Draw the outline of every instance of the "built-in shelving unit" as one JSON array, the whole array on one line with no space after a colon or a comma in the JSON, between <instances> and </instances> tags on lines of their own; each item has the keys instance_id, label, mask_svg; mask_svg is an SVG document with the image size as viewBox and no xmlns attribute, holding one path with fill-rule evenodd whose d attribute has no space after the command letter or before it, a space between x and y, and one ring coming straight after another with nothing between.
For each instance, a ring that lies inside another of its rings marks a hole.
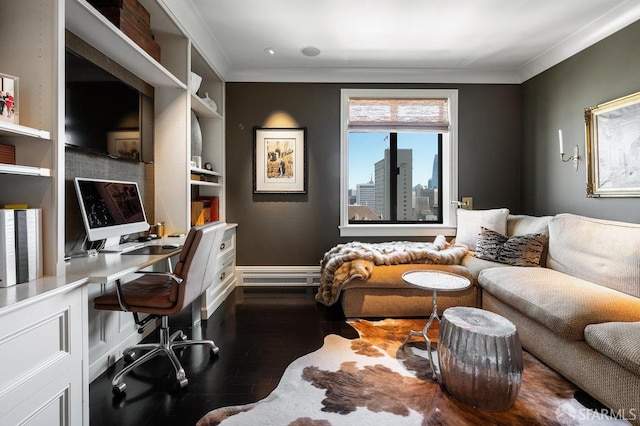
<instances>
[{"instance_id":1,"label":"built-in shelving unit","mask_svg":"<svg viewBox=\"0 0 640 426\"><path fill-rule=\"evenodd\" d=\"M225 219L224 82L188 32L167 7L164 0L138 0L149 11L154 39L161 47L159 61L150 55L95 9L85 0L22 0L1 2L2 34L0 72L19 77L17 104L19 123L0 122L0 143L15 147L15 164L0 164L0 204L23 204L42 209L42 245L44 277L8 289L0 288L5 301L15 299L13 289L24 296L19 309L4 309L0 315L0 340L4 343L3 350L13 361L0 376L0 424L88 424L88 386L90 378L122 355L122 347L140 339L133 326L115 313L93 314L90 300L93 293L103 291L102 287L94 285L91 290L66 282L64 255L65 229L65 31L69 31L154 88L154 149L155 221L165 221L168 233L186 232L190 226L190 203L195 196L219 196L219 218ZM228 226L224 242L225 248L217 266L217 279L203 297L202 315L207 318L235 285L235 226ZM191 110L197 115L203 135L202 163L211 163L212 170L191 167ZM193 94L188 88L192 71L203 77L200 90ZM215 109L201 99L205 93L216 103ZM207 177L203 180L191 180L191 174Z\"/></svg>"}]
</instances>

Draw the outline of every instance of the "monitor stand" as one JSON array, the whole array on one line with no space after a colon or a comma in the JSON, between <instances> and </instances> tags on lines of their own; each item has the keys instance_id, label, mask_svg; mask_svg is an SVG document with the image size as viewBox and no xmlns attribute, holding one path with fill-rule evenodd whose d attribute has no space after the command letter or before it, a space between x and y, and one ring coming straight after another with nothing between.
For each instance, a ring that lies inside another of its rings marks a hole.
<instances>
[{"instance_id":1,"label":"monitor stand","mask_svg":"<svg viewBox=\"0 0 640 426\"><path fill-rule=\"evenodd\" d=\"M143 247L145 243L139 242L129 242L120 244L120 236L116 237L110 237L105 240L104 247L99 251L106 253L122 253L137 249Z\"/></svg>"}]
</instances>

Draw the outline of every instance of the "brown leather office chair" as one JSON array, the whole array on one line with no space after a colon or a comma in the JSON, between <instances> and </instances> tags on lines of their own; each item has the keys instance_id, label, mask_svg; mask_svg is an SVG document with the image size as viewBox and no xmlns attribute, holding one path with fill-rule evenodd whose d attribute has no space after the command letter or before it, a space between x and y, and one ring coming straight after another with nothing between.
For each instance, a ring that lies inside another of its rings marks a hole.
<instances>
[{"instance_id":1,"label":"brown leather office chair","mask_svg":"<svg viewBox=\"0 0 640 426\"><path fill-rule=\"evenodd\" d=\"M197 344L208 346L211 355L217 354L219 350L212 340L188 340L181 330L169 335L168 316L179 313L203 293L213 282L217 256L219 252L225 227L225 222L215 222L191 228L186 238L177 263L173 272L143 272L143 276L125 284L116 281L115 290L95 298L94 309L102 310L133 312L137 324L142 328L152 319L161 317L160 338L159 343L141 344L127 348L123 351L125 362L132 361L112 379L112 389L115 396L123 395L127 385L123 382L124 376L136 367L158 355L166 355L174 366L178 385L182 388L189 384L184 371L173 349ZM148 351L140 357L134 360L135 351ZM152 314L141 321L138 317L138 313Z\"/></svg>"}]
</instances>

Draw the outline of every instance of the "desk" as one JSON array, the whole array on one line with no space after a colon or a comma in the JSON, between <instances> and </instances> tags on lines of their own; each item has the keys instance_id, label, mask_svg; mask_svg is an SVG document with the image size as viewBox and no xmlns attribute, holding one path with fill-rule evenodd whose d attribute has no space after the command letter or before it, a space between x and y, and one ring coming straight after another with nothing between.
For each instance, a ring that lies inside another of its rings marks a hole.
<instances>
[{"instance_id":1,"label":"desk","mask_svg":"<svg viewBox=\"0 0 640 426\"><path fill-rule=\"evenodd\" d=\"M0 425L21 424L30 419L32 423L51 424L89 425L89 382L119 358L118 347L130 346L142 338L134 329L132 314L117 312L98 312L93 310L91 294L103 291L117 279L126 279L127 275L163 262L175 254L149 255L130 255L101 253L93 257L72 258L66 265L65 273L58 276L48 276L6 288L0 288ZM215 282L202 298L201 307L202 318L207 318L235 287L235 230L238 224L227 224L222 250L218 258ZM116 328L124 339L111 348L105 340L110 330ZM166 238L149 241L146 245L183 244L184 238ZM201 319L195 303L192 310L193 318Z\"/></svg>"},{"instance_id":2,"label":"desk","mask_svg":"<svg viewBox=\"0 0 640 426\"><path fill-rule=\"evenodd\" d=\"M113 281L163 261L181 251L177 249L161 255L129 255L100 253L96 256L73 258L67 263L65 275L43 277L36 280L6 288L0 288L0 424L20 424L26 419L45 424L56 424L56 420L73 425L89 424L89 385L92 374L99 374L118 358L119 341L108 347L109 329L116 329L124 347L143 338L136 331L129 314L119 312L98 314L93 310L91 293L103 291ZM165 241L155 240L146 244L182 243L184 239L171 238ZM98 361L90 362L99 352Z\"/></svg>"},{"instance_id":3,"label":"desk","mask_svg":"<svg viewBox=\"0 0 640 426\"><path fill-rule=\"evenodd\" d=\"M73 258L67 262L65 275L68 281L74 281L76 278L85 277L88 283L104 283L111 282L163 261L180 253L181 249L177 248L162 254L132 254L110 253L99 253L98 255L90 257L81 257ZM185 238L165 238L146 242L145 246L155 245L176 244L183 245Z\"/></svg>"}]
</instances>

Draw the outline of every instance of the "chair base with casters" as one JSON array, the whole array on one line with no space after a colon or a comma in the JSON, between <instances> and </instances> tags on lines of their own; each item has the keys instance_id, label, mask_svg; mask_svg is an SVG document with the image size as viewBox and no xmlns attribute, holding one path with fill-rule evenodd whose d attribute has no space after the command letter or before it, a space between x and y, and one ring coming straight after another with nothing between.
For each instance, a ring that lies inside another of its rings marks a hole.
<instances>
[{"instance_id":1,"label":"chair base with casters","mask_svg":"<svg viewBox=\"0 0 640 426\"><path fill-rule=\"evenodd\" d=\"M178 260L173 271L169 260L167 266L168 272L141 271L141 276L125 284L115 280L115 289L94 299L94 308L98 310L132 312L139 332L154 319L161 318L159 342L132 346L123 351L126 367L116 374L112 381L114 397L123 396L126 388L123 378L135 368L158 355L166 355L173 366L178 387L183 389L189 382L175 352L184 347L195 345L205 345L212 357L220 351L212 340L186 340L186 336L179 330L170 335L169 326L169 315L176 315L186 308L214 283L216 260L221 247L225 224L221 221L191 228L186 238ZM139 319L138 314L150 314L143 319ZM136 359L135 355L137 351L144 352Z\"/></svg>"},{"instance_id":2,"label":"chair base with casters","mask_svg":"<svg viewBox=\"0 0 640 426\"><path fill-rule=\"evenodd\" d=\"M114 396L118 397L124 394L127 385L123 381L126 374L147 361L159 355L164 355L170 360L175 372L176 381L179 388L186 388L188 381L185 372L174 350L194 345L204 345L208 347L210 352L210 356L214 356L219 353L219 349L212 340L187 340L183 332L180 329L169 336L168 316L161 316L161 322L159 343L140 344L127 348L123 350L125 364L127 364L123 370L116 374L112 380L112 391ZM134 358L134 353L138 351L147 351L138 358Z\"/></svg>"}]
</instances>

